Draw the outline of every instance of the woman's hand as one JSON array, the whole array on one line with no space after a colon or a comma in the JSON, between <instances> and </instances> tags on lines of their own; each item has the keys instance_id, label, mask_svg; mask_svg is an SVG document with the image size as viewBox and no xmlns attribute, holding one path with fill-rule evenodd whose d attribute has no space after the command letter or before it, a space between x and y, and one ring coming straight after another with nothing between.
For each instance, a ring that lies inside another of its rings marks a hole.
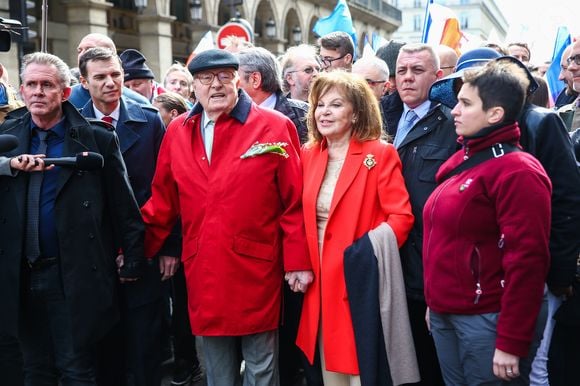
<instances>
[{"instance_id":1,"label":"woman's hand","mask_svg":"<svg viewBox=\"0 0 580 386\"><path fill-rule=\"evenodd\" d=\"M431 332L430 321L430 316L429 307L426 308L425 319L426 325L429 332Z\"/></svg>"},{"instance_id":2,"label":"woman's hand","mask_svg":"<svg viewBox=\"0 0 580 386\"><path fill-rule=\"evenodd\" d=\"M496 348L494 355L493 360L493 367L494 375L501 379L506 381L510 381L520 376L519 367L519 357L505 352Z\"/></svg>"},{"instance_id":3,"label":"woman's hand","mask_svg":"<svg viewBox=\"0 0 580 386\"><path fill-rule=\"evenodd\" d=\"M312 271L293 271L285 273L285 279L288 283L292 291L297 292L306 292L309 285L313 280L313 275Z\"/></svg>"}]
</instances>

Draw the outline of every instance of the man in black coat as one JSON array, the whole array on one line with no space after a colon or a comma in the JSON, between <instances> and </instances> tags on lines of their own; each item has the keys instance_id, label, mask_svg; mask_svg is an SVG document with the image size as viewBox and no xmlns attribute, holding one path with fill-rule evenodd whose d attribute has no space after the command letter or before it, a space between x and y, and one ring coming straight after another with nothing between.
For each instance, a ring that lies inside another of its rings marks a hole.
<instances>
[{"instance_id":1,"label":"man in black coat","mask_svg":"<svg viewBox=\"0 0 580 386\"><path fill-rule=\"evenodd\" d=\"M70 76L68 66L56 56L44 53L34 53L24 57L21 92L26 105L22 112L7 120L0 128L0 132L15 135L19 140L19 146L8 154L10 168L0 175L0 231L2 235L0 244L0 332L19 337L24 357L25 382L29 385L52 383L95 385L94 350L96 341L105 334L118 319L116 281L136 281L141 275L144 228L137 203L131 190L116 135L104 125L87 122L67 100L70 93ZM105 161L91 171L77 170L71 167L45 167L44 161L30 154L44 154L55 158L71 156L87 151L100 153ZM115 260L121 248L125 257L124 266L117 268ZM19 171L36 171L27 174Z\"/></svg>"}]
</instances>

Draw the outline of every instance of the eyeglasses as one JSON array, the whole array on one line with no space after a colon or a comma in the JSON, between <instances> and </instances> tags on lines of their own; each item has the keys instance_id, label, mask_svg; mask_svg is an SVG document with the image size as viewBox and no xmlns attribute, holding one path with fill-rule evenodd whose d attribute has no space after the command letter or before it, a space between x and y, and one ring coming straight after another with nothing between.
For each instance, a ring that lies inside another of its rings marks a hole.
<instances>
[{"instance_id":1,"label":"eyeglasses","mask_svg":"<svg viewBox=\"0 0 580 386\"><path fill-rule=\"evenodd\" d=\"M580 66L580 54L576 54L576 55L568 57L566 61L569 66L573 61L576 65Z\"/></svg>"},{"instance_id":2,"label":"eyeglasses","mask_svg":"<svg viewBox=\"0 0 580 386\"><path fill-rule=\"evenodd\" d=\"M303 68L305 69L288 71L285 73L289 74L299 72L304 72L304 73L309 75L314 73L315 72L319 73L322 69L319 67L307 67Z\"/></svg>"},{"instance_id":3,"label":"eyeglasses","mask_svg":"<svg viewBox=\"0 0 580 386\"><path fill-rule=\"evenodd\" d=\"M455 68L455 65L450 65L452 66L441 66L440 69L450 69Z\"/></svg>"},{"instance_id":4,"label":"eyeglasses","mask_svg":"<svg viewBox=\"0 0 580 386\"><path fill-rule=\"evenodd\" d=\"M365 79L368 85L372 86L380 84L384 84L387 80L379 80Z\"/></svg>"},{"instance_id":5,"label":"eyeglasses","mask_svg":"<svg viewBox=\"0 0 580 386\"><path fill-rule=\"evenodd\" d=\"M234 80L235 76L234 72L226 71L222 71L217 73L209 72L204 72L195 76L200 82L200 83L204 85L210 85L213 81L217 75L218 80L223 84L229 84Z\"/></svg>"},{"instance_id":6,"label":"eyeglasses","mask_svg":"<svg viewBox=\"0 0 580 386\"><path fill-rule=\"evenodd\" d=\"M320 62L326 67L330 67L332 64L332 62L339 60L345 57L348 54L345 54L341 56L336 58L328 57L319 57Z\"/></svg>"}]
</instances>

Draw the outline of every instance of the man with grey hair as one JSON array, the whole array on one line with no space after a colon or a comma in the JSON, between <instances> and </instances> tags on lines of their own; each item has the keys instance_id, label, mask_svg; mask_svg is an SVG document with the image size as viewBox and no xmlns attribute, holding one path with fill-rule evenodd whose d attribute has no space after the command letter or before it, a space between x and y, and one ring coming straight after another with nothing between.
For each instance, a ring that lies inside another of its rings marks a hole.
<instances>
[{"instance_id":1,"label":"man with grey hair","mask_svg":"<svg viewBox=\"0 0 580 386\"><path fill-rule=\"evenodd\" d=\"M320 64L318 60L316 47L308 44L302 44L288 48L280 60L280 64L282 68L282 87L288 98L304 101L308 102L309 93L311 84L316 78L321 70Z\"/></svg>"},{"instance_id":2,"label":"man with grey hair","mask_svg":"<svg viewBox=\"0 0 580 386\"><path fill-rule=\"evenodd\" d=\"M425 324L426 305L423 293L423 273L422 258L423 226L422 215L425 202L436 186L435 175L442 163L455 153L457 146L454 123L449 108L429 100L429 91L432 84L441 77L438 55L430 45L422 44L406 44L400 48L396 64L396 78L397 91L389 96L387 104L383 104L389 134L394 137L394 142L402 162L403 174L410 199L415 222L407 240L400 250L409 314L421 378L419 385L443 385L433 340Z\"/></svg>"},{"instance_id":3,"label":"man with grey hair","mask_svg":"<svg viewBox=\"0 0 580 386\"><path fill-rule=\"evenodd\" d=\"M276 59L272 53L265 49L260 47L253 47L241 51L237 54L240 62L240 86L252 99L258 105L278 111L290 118L296 127L301 143L306 142L308 135L308 130L306 124L305 116L308 110L308 104L298 100L289 99L284 96L280 86L280 67Z\"/></svg>"},{"instance_id":4,"label":"man with grey hair","mask_svg":"<svg viewBox=\"0 0 580 386\"><path fill-rule=\"evenodd\" d=\"M33 53L23 58L20 89L25 105L19 113L7 119L0 129L0 133L16 135L20 146L5 155L10 158L11 174L0 176L0 212L5 220L0 223L2 258L0 262L0 290L3 295L0 304L4 312L0 314L0 331L19 338L24 359L25 385L56 384L60 381L64 385L96 385L94 355L96 342L118 321L116 281L134 281L140 278L143 261L144 227L119 148L117 135L105 124L86 120L67 100L71 92L69 67L59 58L48 53ZM94 152L103 156L89 155L89 163L80 170L63 166L47 166L43 160L44 155L52 158L73 157L84 152ZM114 261L120 248L125 254L125 265L117 269ZM37 165L32 170L23 163Z\"/></svg>"},{"instance_id":5,"label":"man with grey hair","mask_svg":"<svg viewBox=\"0 0 580 386\"><path fill-rule=\"evenodd\" d=\"M386 94L390 86L389 77L390 75L388 66L385 61L375 56L365 56L354 63L352 69L352 73L360 76L365 79L367 83L373 92L378 102L380 102L381 98ZM387 130L386 121L384 116L384 112L381 104L379 103L382 118L383 130L386 134Z\"/></svg>"}]
</instances>

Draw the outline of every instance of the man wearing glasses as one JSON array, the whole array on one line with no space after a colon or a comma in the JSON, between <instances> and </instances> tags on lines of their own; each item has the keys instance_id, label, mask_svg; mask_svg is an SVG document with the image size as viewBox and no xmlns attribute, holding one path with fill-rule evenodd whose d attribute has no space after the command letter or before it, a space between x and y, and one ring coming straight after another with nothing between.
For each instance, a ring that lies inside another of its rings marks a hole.
<instances>
[{"instance_id":1,"label":"man wearing glasses","mask_svg":"<svg viewBox=\"0 0 580 386\"><path fill-rule=\"evenodd\" d=\"M289 48L282 57L280 62L281 64L283 81L282 86L287 98L308 102L310 86L321 70L321 67L317 56L316 47L306 44L300 44L300 45Z\"/></svg>"},{"instance_id":2,"label":"man wearing glasses","mask_svg":"<svg viewBox=\"0 0 580 386\"><path fill-rule=\"evenodd\" d=\"M320 60L325 71L331 71L341 69L350 72L351 70L354 58L354 44L351 37L347 33L340 31L336 31L323 36L319 39L320 53Z\"/></svg>"},{"instance_id":3,"label":"man wearing glasses","mask_svg":"<svg viewBox=\"0 0 580 386\"><path fill-rule=\"evenodd\" d=\"M194 78L193 88L198 102L189 114L184 114L171 122L160 150L150 200L141 208L146 225L146 256L155 255L180 216L182 224L183 244L182 260L188 292L189 312L193 335L202 337L205 365L209 385L232 386L240 383L240 348L245 365L243 385L279 385L278 370L278 332L284 276L294 292L305 292L313 278L306 245L301 202L302 182L298 135L292 122L280 113L257 106L243 90L239 90L238 59L227 51L211 49L198 54L187 66Z\"/></svg>"}]
</instances>

